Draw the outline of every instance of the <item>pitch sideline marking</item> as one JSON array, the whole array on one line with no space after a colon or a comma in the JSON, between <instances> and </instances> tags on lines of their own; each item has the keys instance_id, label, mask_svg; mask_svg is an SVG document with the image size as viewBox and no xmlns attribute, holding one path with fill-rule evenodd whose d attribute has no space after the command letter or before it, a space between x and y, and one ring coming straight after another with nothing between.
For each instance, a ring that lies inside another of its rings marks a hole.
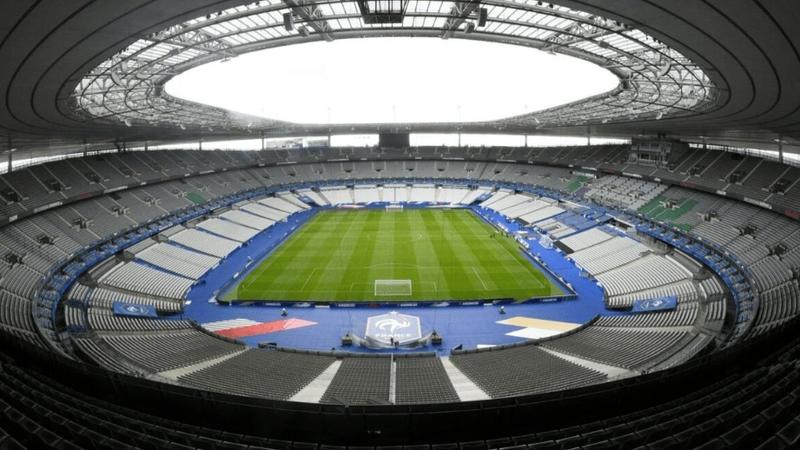
<instances>
[{"instance_id":1,"label":"pitch sideline marking","mask_svg":"<svg viewBox=\"0 0 800 450\"><path fill-rule=\"evenodd\" d=\"M482 279L479 274L475 268L475 266L471 266L472 269L475 274L483 286L484 288L484 290L488 290L488 288L484 281Z\"/></svg>"},{"instance_id":2,"label":"pitch sideline marking","mask_svg":"<svg viewBox=\"0 0 800 450\"><path fill-rule=\"evenodd\" d=\"M305 290L305 288L308 283L315 273L317 269L317 267L314 267L312 271L306 280L301 288L301 290Z\"/></svg>"},{"instance_id":3,"label":"pitch sideline marking","mask_svg":"<svg viewBox=\"0 0 800 450\"><path fill-rule=\"evenodd\" d=\"M515 261L519 262L516 255L504 245L501 242L500 245ZM539 288L544 288L545 286L531 274L531 280L536 282ZM527 264L539 273L542 273L542 271L535 267L531 262L526 260L525 263Z\"/></svg>"}]
</instances>

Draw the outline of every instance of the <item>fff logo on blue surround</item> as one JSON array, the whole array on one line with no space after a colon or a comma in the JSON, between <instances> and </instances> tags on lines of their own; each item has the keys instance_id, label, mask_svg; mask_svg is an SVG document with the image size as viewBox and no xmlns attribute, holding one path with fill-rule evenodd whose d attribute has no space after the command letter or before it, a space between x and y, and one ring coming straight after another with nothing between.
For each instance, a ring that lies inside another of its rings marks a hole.
<instances>
[{"instance_id":1,"label":"fff logo on blue surround","mask_svg":"<svg viewBox=\"0 0 800 450\"><path fill-rule=\"evenodd\" d=\"M421 330L421 322L419 317L398 313L393 311L386 314L368 317L366 329L366 336L381 342L388 344L393 341L399 344L410 342L421 339L422 335Z\"/></svg>"}]
</instances>

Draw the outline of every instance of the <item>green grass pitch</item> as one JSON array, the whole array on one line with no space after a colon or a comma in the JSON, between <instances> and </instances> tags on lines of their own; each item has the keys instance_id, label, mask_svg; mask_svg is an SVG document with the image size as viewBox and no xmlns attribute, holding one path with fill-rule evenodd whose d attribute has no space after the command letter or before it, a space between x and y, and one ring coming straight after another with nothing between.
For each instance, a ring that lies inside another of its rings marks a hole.
<instances>
[{"instance_id":1,"label":"green grass pitch","mask_svg":"<svg viewBox=\"0 0 800 450\"><path fill-rule=\"evenodd\" d=\"M522 255L513 239L504 237L469 210L423 209L408 209L397 211L364 209L360 210L322 210L294 233L225 295L224 300L351 301L361 301L464 300L510 298L519 300L537 297L555 296L565 294ZM410 295L407 281L401 281L402 286L394 289L379 288L376 296L375 280L410 280Z\"/></svg>"}]
</instances>

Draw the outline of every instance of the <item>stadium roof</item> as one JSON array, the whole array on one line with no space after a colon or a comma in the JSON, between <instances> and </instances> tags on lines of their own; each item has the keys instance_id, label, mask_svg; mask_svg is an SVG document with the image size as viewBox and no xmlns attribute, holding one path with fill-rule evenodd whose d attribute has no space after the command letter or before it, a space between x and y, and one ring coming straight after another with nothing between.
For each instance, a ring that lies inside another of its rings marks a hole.
<instances>
[{"instance_id":1,"label":"stadium roof","mask_svg":"<svg viewBox=\"0 0 800 450\"><path fill-rule=\"evenodd\" d=\"M429 132L453 131L453 123L397 124L380 126L373 124L304 125L250 117L173 98L164 92L163 84L180 72L210 61L231 58L250 51L303 42L379 36L422 36L446 39L473 39L521 45L583 58L611 70L621 80L616 90L563 106L500 120L456 125L463 132L578 134L625 136L662 134L766 148L781 143L792 152L800 131L800 60L798 53L797 9L792 2L713 2L574 1L488 0L480 2L407 1L398 23L379 23L365 13L365 4L349 1L196 1L106 2L95 0L64 2L49 0L35 3L15 2L5 6L0 25L1 86L5 86L0 114L0 134L10 137L7 147L21 149L52 145L54 153L84 142L188 140L201 136L228 137L299 135L383 130Z\"/></svg>"}]
</instances>

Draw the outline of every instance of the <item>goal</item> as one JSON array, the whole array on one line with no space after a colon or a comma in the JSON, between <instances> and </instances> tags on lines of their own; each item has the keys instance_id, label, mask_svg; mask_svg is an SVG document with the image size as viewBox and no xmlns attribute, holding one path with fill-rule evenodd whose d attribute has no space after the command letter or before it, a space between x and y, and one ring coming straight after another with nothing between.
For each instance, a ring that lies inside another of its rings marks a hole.
<instances>
[{"instance_id":1,"label":"goal","mask_svg":"<svg viewBox=\"0 0 800 450\"><path fill-rule=\"evenodd\" d=\"M389 212L402 212L403 210L403 205L401 204L390 204L386 205L386 211Z\"/></svg>"},{"instance_id":2,"label":"goal","mask_svg":"<svg viewBox=\"0 0 800 450\"><path fill-rule=\"evenodd\" d=\"M376 297L385 296L412 296L412 282L408 279L379 279L374 281L374 294Z\"/></svg>"}]
</instances>

